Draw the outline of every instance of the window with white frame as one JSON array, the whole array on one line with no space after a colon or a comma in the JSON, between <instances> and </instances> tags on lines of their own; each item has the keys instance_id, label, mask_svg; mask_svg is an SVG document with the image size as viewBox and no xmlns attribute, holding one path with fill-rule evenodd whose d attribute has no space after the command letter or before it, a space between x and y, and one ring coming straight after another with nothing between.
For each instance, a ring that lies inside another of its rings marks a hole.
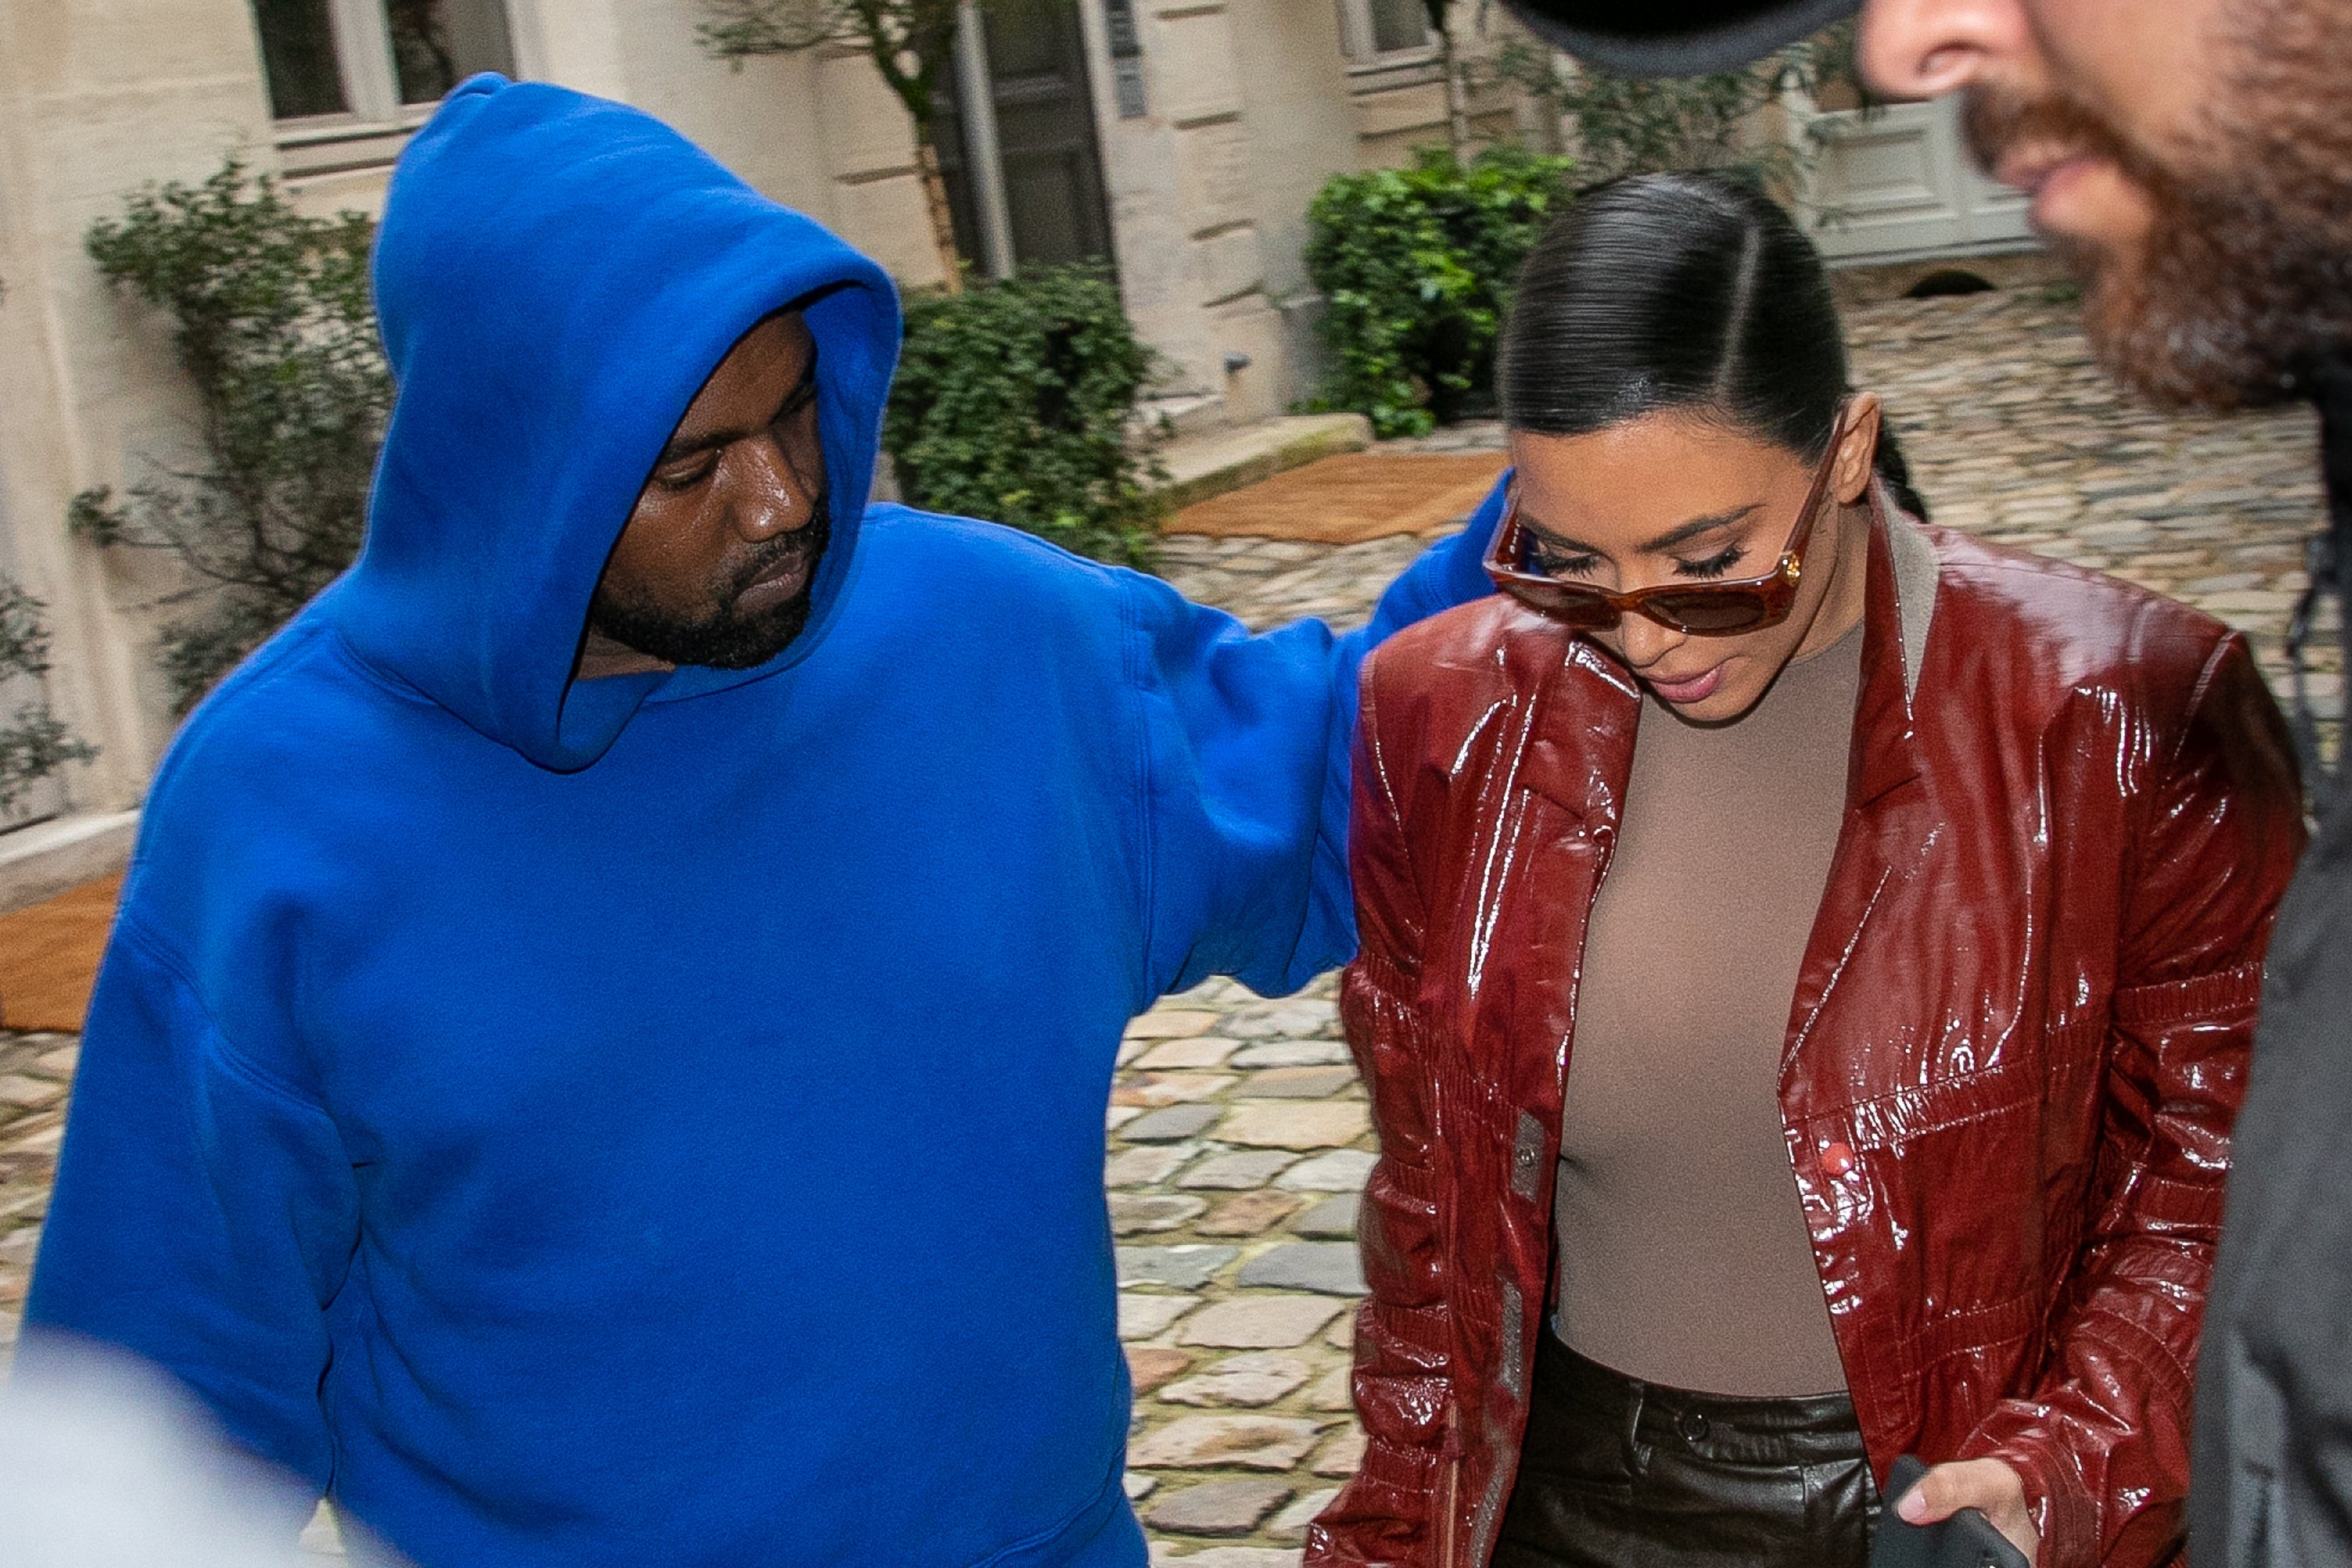
<instances>
[{"instance_id":1,"label":"window with white frame","mask_svg":"<svg viewBox=\"0 0 2352 1568\"><path fill-rule=\"evenodd\" d=\"M284 128L393 124L415 119L457 83L477 71L493 69L512 74L516 66L505 0L252 0L273 113Z\"/></svg>"},{"instance_id":2,"label":"window with white frame","mask_svg":"<svg viewBox=\"0 0 2352 1568\"><path fill-rule=\"evenodd\" d=\"M1433 43L1424 0L1339 0L1342 44L1349 58L1360 64L1380 63L1399 56L1420 56Z\"/></svg>"}]
</instances>

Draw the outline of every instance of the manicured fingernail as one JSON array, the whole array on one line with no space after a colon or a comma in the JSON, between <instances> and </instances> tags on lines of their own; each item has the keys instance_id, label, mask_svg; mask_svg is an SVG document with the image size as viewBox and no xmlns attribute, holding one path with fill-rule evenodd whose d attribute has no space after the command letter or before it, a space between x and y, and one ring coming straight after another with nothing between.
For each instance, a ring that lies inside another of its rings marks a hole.
<instances>
[{"instance_id":1,"label":"manicured fingernail","mask_svg":"<svg viewBox=\"0 0 2352 1568\"><path fill-rule=\"evenodd\" d=\"M1897 1504L1897 1514L1908 1522L1917 1523L1923 1521L1927 1512L1927 1506L1919 1489L1916 1488L1904 1495Z\"/></svg>"}]
</instances>

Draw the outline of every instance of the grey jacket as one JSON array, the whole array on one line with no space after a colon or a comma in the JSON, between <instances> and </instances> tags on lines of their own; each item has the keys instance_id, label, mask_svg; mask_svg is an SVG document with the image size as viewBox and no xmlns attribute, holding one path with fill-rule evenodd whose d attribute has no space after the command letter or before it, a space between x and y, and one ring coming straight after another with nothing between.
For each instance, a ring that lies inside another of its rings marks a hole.
<instances>
[{"instance_id":1,"label":"grey jacket","mask_svg":"<svg viewBox=\"0 0 2352 1568\"><path fill-rule=\"evenodd\" d=\"M2284 903L2272 942L2249 1089L2237 1124L2226 1218L2208 1307L2200 1359L2190 1512L2190 1561L2201 1568L2352 1568L2352 802L2339 786ZM2352 574L2352 363L2319 378L2337 584Z\"/></svg>"}]
</instances>

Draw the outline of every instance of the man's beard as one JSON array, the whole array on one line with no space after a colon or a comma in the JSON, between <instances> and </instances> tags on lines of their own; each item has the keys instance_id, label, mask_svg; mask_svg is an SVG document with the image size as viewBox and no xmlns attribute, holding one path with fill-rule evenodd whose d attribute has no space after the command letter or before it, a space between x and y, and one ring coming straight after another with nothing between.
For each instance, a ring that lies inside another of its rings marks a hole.
<instances>
[{"instance_id":1,"label":"man's beard","mask_svg":"<svg viewBox=\"0 0 2352 1568\"><path fill-rule=\"evenodd\" d=\"M811 523L776 541L739 567L712 596L721 607L700 619L687 619L608 586L600 588L592 605L589 624L594 631L670 665L739 669L756 668L780 654L805 630L815 580L830 539L827 497L818 497ZM804 552L808 584L789 601L755 614L740 614L735 604L760 574Z\"/></svg>"},{"instance_id":2,"label":"man's beard","mask_svg":"<svg viewBox=\"0 0 2352 1568\"><path fill-rule=\"evenodd\" d=\"M2021 137L2050 142L2114 162L2151 203L2155 216L2147 242L2131 249L2055 235L2051 244L2084 281L2086 330L2104 367L2128 388L2158 405L2227 407L2273 403L2301 395L2314 367L2352 345L2352 9L2334 0L2249 0L2235 7L2217 68L2221 81L2193 145L2163 154L2132 144L2096 110L2060 97L2028 101L1994 89L1973 89L1966 104L1965 125L1975 155L1989 168Z\"/></svg>"}]
</instances>

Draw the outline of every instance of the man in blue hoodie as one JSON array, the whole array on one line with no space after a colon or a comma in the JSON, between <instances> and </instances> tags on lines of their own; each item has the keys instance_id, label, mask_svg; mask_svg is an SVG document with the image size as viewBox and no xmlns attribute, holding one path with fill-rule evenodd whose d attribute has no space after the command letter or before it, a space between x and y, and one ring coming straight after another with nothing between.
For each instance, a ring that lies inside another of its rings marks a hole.
<instances>
[{"instance_id":1,"label":"man in blue hoodie","mask_svg":"<svg viewBox=\"0 0 2352 1568\"><path fill-rule=\"evenodd\" d=\"M1476 526L1391 586L1366 632L1338 639L1312 622L1258 637L1151 579L1092 564L1003 529L866 501L898 315L878 268L638 112L552 88L477 78L415 139L393 182L374 264L385 344L399 384L362 560L202 705L160 770L98 994L29 1311L28 1354L63 1331L129 1347L184 1380L248 1447L299 1474L421 1564L1141 1564L1145 1547L1120 1486L1129 1403L1101 1183L1103 1111L1122 1024L1164 992L1218 972L1278 993L1348 955L1353 942L1341 855L1355 665L1379 636L1483 590Z\"/></svg>"}]
</instances>

